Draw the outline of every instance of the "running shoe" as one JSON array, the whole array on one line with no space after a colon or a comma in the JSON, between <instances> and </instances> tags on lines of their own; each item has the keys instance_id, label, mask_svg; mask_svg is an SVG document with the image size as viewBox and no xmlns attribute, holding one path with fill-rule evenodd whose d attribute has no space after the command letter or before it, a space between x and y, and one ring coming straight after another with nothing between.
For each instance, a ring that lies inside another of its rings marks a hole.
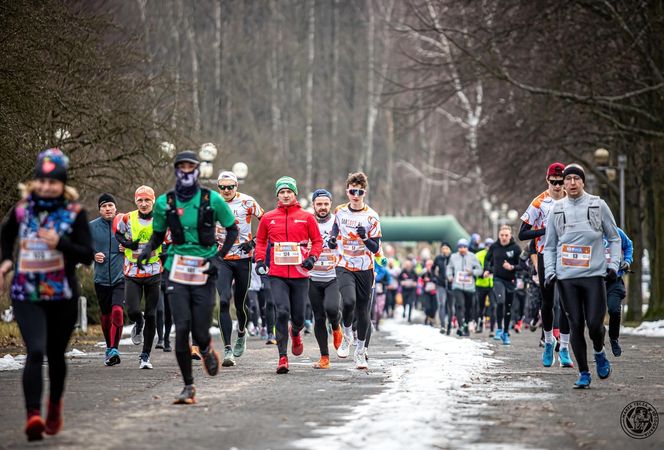
<instances>
[{"instance_id":1,"label":"running shoe","mask_svg":"<svg viewBox=\"0 0 664 450\"><path fill-rule=\"evenodd\" d=\"M301 333L296 334L298 335L292 335L291 333L291 348L293 355L298 356L302 354L304 348L302 340Z\"/></svg>"},{"instance_id":2,"label":"running shoe","mask_svg":"<svg viewBox=\"0 0 664 450\"><path fill-rule=\"evenodd\" d=\"M310 320L305 320L304 329L305 334L309 334L311 333L312 325L312 321Z\"/></svg>"},{"instance_id":3,"label":"running shoe","mask_svg":"<svg viewBox=\"0 0 664 450\"><path fill-rule=\"evenodd\" d=\"M172 348L170 344L170 340L165 340L164 343L163 351L166 352L171 352L172 350Z\"/></svg>"},{"instance_id":4,"label":"running shoe","mask_svg":"<svg viewBox=\"0 0 664 450\"><path fill-rule=\"evenodd\" d=\"M441 327L440 330L440 334L446 334L446 330L445 327Z\"/></svg>"},{"instance_id":5,"label":"running shoe","mask_svg":"<svg viewBox=\"0 0 664 450\"><path fill-rule=\"evenodd\" d=\"M611 373L611 366L609 361L606 357L606 355L604 351L601 352L594 355L595 360L597 373L600 379L605 379L609 377Z\"/></svg>"},{"instance_id":6,"label":"running shoe","mask_svg":"<svg viewBox=\"0 0 664 450\"><path fill-rule=\"evenodd\" d=\"M155 346L156 349L163 349L164 347L164 343L163 339L159 339L156 345Z\"/></svg>"},{"instance_id":7,"label":"running shoe","mask_svg":"<svg viewBox=\"0 0 664 450\"><path fill-rule=\"evenodd\" d=\"M249 324L247 328L247 331L250 336L256 336L257 334L257 329L253 322L249 322Z\"/></svg>"},{"instance_id":8,"label":"running shoe","mask_svg":"<svg viewBox=\"0 0 664 450\"><path fill-rule=\"evenodd\" d=\"M116 348L111 348L108 354L107 359L105 364L108 366L112 366L115 365L120 364L121 361L119 352Z\"/></svg>"},{"instance_id":9,"label":"running shoe","mask_svg":"<svg viewBox=\"0 0 664 450\"><path fill-rule=\"evenodd\" d=\"M336 330L332 330L333 339L333 343L335 350L339 349L342 343L343 339L343 333L341 327L342 326L338 326Z\"/></svg>"},{"instance_id":10,"label":"running shoe","mask_svg":"<svg viewBox=\"0 0 664 450\"><path fill-rule=\"evenodd\" d=\"M185 385L181 392L176 398L173 403L176 404L185 404L190 405L196 403L195 394L196 396L196 389L194 385Z\"/></svg>"},{"instance_id":11,"label":"running shoe","mask_svg":"<svg viewBox=\"0 0 664 450\"><path fill-rule=\"evenodd\" d=\"M579 373L579 379L575 382L574 389L584 389L589 387L591 383L591 376L590 372L585 371Z\"/></svg>"},{"instance_id":12,"label":"running shoe","mask_svg":"<svg viewBox=\"0 0 664 450\"><path fill-rule=\"evenodd\" d=\"M356 369L360 370L364 370L368 369L368 365L365 353L364 354L364 351L358 352L357 350L354 354L354 359L356 367Z\"/></svg>"},{"instance_id":13,"label":"running shoe","mask_svg":"<svg viewBox=\"0 0 664 450\"><path fill-rule=\"evenodd\" d=\"M243 336L238 336L235 343L233 350L233 355L236 357L241 357L246 349L246 334Z\"/></svg>"},{"instance_id":14,"label":"running shoe","mask_svg":"<svg viewBox=\"0 0 664 450\"><path fill-rule=\"evenodd\" d=\"M463 330L461 328L457 328L456 333L458 337L463 337Z\"/></svg>"},{"instance_id":15,"label":"running shoe","mask_svg":"<svg viewBox=\"0 0 664 450\"><path fill-rule=\"evenodd\" d=\"M522 320L518 320L514 325L514 327L513 328L516 333L520 333L523 325L523 321Z\"/></svg>"},{"instance_id":16,"label":"running shoe","mask_svg":"<svg viewBox=\"0 0 664 450\"><path fill-rule=\"evenodd\" d=\"M105 353L105 358L108 358L111 348L106 348Z\"/></svg>"},{"instance_id":17,"label":"running shoe","mask_svg":"<svg viewBox=\"0 0 664 450\"><path fill-rule=\"evenodd\" d=\"M313 364L313 368L316 369L328 369L330 368L330 364L329 355L321 355L319 361Z\"/></svg>"},{"instance_id":18,"label":"running shoe","mask_svg":"<svg viewBox=\"0 0 664 450\"><path fill-rule=\"evenodd\" d=\"M200 351L199 346L195 345L192 345L191 350L191 356L192 360L201 360L201 355Z\"/></svg>"},{"instance_id":19,"label":"running shoe","mask_svg":"<svg viewBox=\"0 0 664 450\"><path fill-rule=\"evenodd\" d=\"M343 337L342 342L340 346L337 350L337 354L339 358L346 358L348 357L350 352L350 348L352 344L352 339L345 335L343 335Z\"/></svg>"},{"instance_id":20,"label":"running shoe","mask_svg":"<svg viewBox=\"0 0 664 450\"><path fill-rule=\"evenodd\" d=\"M505 332L501 334L501 338L503 345L511 345L511 342L510 338L509 333Z\"/></svg>"},{"instance_id":21,"label":"running shoe","mask_svg":"<svg viewBox=\"0 0 664 450\"><path fill-rule=\"evenodd\" d=\"M137 329L137 324L134 324L131 331L131 339L133 344L135 345L139 345L143 343L143 338L142 329L140 330Z\"/></svg>"},{"instance_id":22,"label":"running shoe","mask_svg":"<svg viewBox=\"0 0 664 450\"><path fill-rule=\"evenodd\" d=\"M502 338L502 329L496 329L493 339L496 340L501 340Z\"/></svg>"},{"instance_id":23,"label":"running shoe","mask_svg":"<svg viewBox=\"0 0 664 450\"><path fill-rule=\"evenodd\" d=\"M615 357L620 357L622 353L622 350L618 339L610 339L610 341L612 352Z\"/></svg>"},{"instance_id":24,"label":"running shoe","mask_svg":"<svg viewBox=\"0 0 664 450\"><path fill-rule=\"evenodd\" d=\"M228 345L224 350L224 358L222 364L223 367L231 367L236 365L232 349Z\"/></svg>"},{"instance_id":25,"label":"running shoe","mask_svg":"<svg viewBox=\"0 0 664 450\"><path fill-rule=\"evenodd\" d=\"M202 352L203 363L203 367L206 373L210 376L215 376L218 374L220 361L219 355L217 351L212 347L212 343L210 343L206 352Z\"/></svg>"},{"instance_id":26,"label":"running shoe","mask_svg":"<svg viewBox=\"0 0 664 450\"><path fill-rule=\"evenodd\" d=\"M477 333L482 333L484 327L483 320L479 320L478 323L477 327L475 331Z\"/></svg>"},{"instance_id":27,"label":"running shoe","mask_svg":"<svg viewBox=\"0 0 664 450\"><path fill-rule=\"evenodd\" d=\"M277 343L275 335L273 333L269 333L268 336L266 343L266 345L276 345Z\"/></svg>"},{"instance_id":28,"label":"running shoe","mask_svg":"<svg viewBox=\"0 0 664 450\"><path fill-rule=\"evenodd\" d=\"M153 367L150 361L149 356L147 353L141 353L140 358L139 368L142 369L153 369Z\"/></svg>"},{"instance_id":29,"label":"running shoe","mask_svg":"<svg viewBox=\"0 0 664 450\"><path fill-rule=\"evenodd\" d=\"M54 435L58 433L62 428L64 420L63 419L63 400L61 399L58 403L52 404L49 399L47 410L47 417L45 423L45 433L49 435Z\"/></svg>"},{"instance_id":30,"label":"running shoe","mask_svg":"<svg viewBox=\"0 0 664 450\"><path fill-rule=\"evenodd\" d=\"M288 360L287 356L283 355L285 356L280 356L278 363L278 365L276 371L277 374L284 374L288 373L289 369Z\"/></svg>"},{"instance_id":31,"label":"running shoe","mask_svg":"<svg viewBox=\"0 0 664 450\"><path fill-rule=\"evenodd\" d=\"M261 327L260 332L260 338L263 340L267 340L268 338L268 336L267 327Z\"/></svg>"},{"instance_id":32,"label":"running shoe","mask_svg":"<svg viewBox=\"0 0 664 450\"><path fill-rule=\"evenodd\" d=\"M448 327L446 331L446 335L450 336L451 334L451 327Z\"/></svg>"},{"instance_id":33,"label":"running shoe","mask_svg":"<svg viewBox=\"0 0 664 450\"><path fill-rule=\"evenodd\" d=\"M539 317L535 317L531 320L529 328L531 332L532 332L536 331L541 322L539 319Z\"/></svg>"},{"instance_id":34,"label":"running shoe","mask_svg":"<svg viewBox=\"0 0 664 450\"><path fill-rule=\"evenodd\" d=\"M552 343L546 343L545 341L544 347L544 351L542 355L542 362L544 367L551 367L555 361L554 352L555 345L555 341Z\"/></svg>"},{"instance_id":35,"label":"running shoe","mask_svg":"<svg viewBox=\"0 0 664 450\"><path fill-rule=\"evenodd\" d=\"M28 419L26 423L25 432L28 441L35 441L43 439L43 433L45 430L45 424L38 411L33 415L31 415Z\"/></svg>"},{"instance_id":36,"label":"running shoe","mask_svg":"<svg viewBox=\"0 0 664 450\"><path fill-rule=\"evenodd\" d=\"M574 366L573 362L570 356L570 353L568 348L561 348L558 357L559 355L559 360L561 367L569 368L573 368Z\"/></svg>"}]
</instances>

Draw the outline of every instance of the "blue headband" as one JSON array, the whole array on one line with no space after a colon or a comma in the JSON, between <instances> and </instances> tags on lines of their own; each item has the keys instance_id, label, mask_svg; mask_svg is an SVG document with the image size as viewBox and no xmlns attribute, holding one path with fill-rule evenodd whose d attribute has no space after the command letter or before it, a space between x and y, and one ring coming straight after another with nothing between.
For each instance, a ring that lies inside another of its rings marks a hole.
<instances>
[{"instance_id":1,"label":"blue headband","mask_svg":"<svg viewBox=\"0 0 664 450\"><path fill-rule=\"evenodd\" d=\"M321 197L326 197L330 198L331 201L332 197L332 194L328 191L324 189L318 189L312 193L312 203L314 202L316 198Z\"/></svg>"}]
</instances>

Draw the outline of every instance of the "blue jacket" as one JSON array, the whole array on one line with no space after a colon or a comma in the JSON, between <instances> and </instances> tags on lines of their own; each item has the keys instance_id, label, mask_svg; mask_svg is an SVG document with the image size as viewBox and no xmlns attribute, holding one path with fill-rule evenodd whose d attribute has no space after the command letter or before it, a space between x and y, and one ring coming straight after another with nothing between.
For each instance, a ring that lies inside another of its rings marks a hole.
<instances>
[{"instance_id":1,"label":"blue jacket","mask_svg":"<svg viewBox=\"0 0 664 450\"><path fill-rule=\"evenodd\" d=\"M124 254L119 251L119 244L112 231L112 222L99 217L89 223L92 239L93 246L95 254L99 252L104 253L105 259L103 263L94 262L94 282L101 285L112 286L124 281L123 268Z\"/></svg>"},{"instance_id":2,"label":"blue jacket","mask_svg":"<svg viewBox=\"0 0 664 450\"><path fill-rule=\"evenodd\" d=\"M618 233L621 239L621 251L622 255L621 262L627 263L631 265L633 262L633 243L622 229L618 227ZM604 235L604 247L608 249L608 241ZM619 270L616 274L620 277L624 275L624 270Z\"/></svg>"},{"instance_id":3,"label":"blue jacket","mask_svg":"<svg viewBox=\"0 0 664 450\"><path fill-rule=\"evenodd\" d=\"M391 276L389 272L387 271L386 267L378 265L377 263L374 267L375 268L376 276L376 282L380 282L384 284L386 287L391 281Z\"/></svg>"}]
</instances>

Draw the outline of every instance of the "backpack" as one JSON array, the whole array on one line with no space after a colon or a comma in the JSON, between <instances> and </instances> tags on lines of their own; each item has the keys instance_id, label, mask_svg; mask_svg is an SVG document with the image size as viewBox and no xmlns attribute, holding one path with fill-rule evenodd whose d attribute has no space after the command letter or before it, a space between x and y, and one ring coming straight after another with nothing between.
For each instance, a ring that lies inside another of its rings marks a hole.
<instances>
[{"instance_id":1,"label":"backpack","mask_svg":"<svg viewBox=\"0 0 664 450\"><path fill-rule=\"evenodd\" d=\"M198 210L198 216L197 225L199 241L198 243L202 246L208 247L213 246L216 242L215 236L216 226L214 218L214 211L210 204L210 190L206 188L201 188L201 198ZM185 244L185 238L184 231L177 210L175 196L175 192L171 190L166 195L167 208L166 211L166 222L171 231L172 240L174 245L181 245Z\"/></svg>"}]
</instances>

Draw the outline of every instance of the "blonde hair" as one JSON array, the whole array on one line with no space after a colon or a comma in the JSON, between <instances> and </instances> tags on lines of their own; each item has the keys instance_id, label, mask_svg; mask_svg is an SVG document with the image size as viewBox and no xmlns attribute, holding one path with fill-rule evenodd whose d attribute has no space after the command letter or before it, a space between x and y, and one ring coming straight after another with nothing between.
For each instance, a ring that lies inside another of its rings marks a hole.
<instances>
[{"instance_id":1,"label":"blonde hair","mask_svg":"<svg viewBox=\"0 0 664 450\"><path fill-rule=\"evenodd\" d=\"M17 185L23 199L27 198L31 193L35 192L36 188L36 184L35 180L31 180L25 183L20 183ZM74 188L70 186L65 184L64 189L63 195L66 200L71 201L75 201L79 199L79 195L78 191Z\"/></svg>"},{"instance_id":2,"label":"blonde hair","mask_svg":"<svg viewBox=\"0 0 664 450\"><path fill-rule=\"evenodd\" d=\"M512 227L506 224L504 224L500 226L499 231L506 230L508 230L511 234L512 232Z\"/></svg>"}]
</instances>

